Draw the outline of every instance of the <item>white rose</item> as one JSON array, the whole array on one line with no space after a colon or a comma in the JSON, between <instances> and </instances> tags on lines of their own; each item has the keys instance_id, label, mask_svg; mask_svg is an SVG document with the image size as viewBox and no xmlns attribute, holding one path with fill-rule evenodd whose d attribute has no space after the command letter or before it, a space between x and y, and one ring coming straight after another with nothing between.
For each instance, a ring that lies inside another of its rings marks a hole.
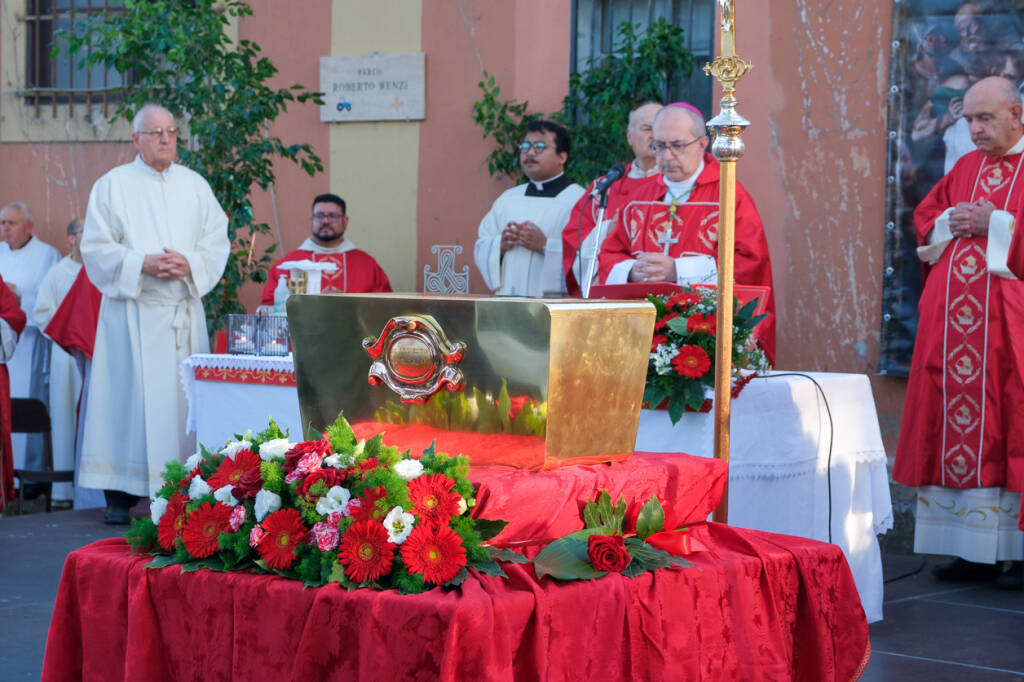
<instances>
[{"instance_id":1,"label":"white rose","mask_svg":"<svg viewBox=\"0 0 1024 682\"><path fill-rule=\"evenodd\" d=\"M419 460L413 459L405 459L396 463L393 467L396 474L403 480L408 482L420 476L424 470L423 466Z\"/></svg>"},{"instance_id":2,"label":"white rose","mask_svg":"<svg viewBox=\"0 0 1024 682\"><path fill-rule=\"evenodd\" d=\"M261 444L259 450L259 455L262 460L269 461L274 457L283 457L294 445L286 438L280 438L267 441Z\"/></svg>"},{"instance_id":3,"label":"white rose","mask_svg":"<svg viewBox=\"0 0 1024 682\"><path fill-rule=\"evenodd\" d=\"M220 502L232 507L238 505L240 501L233 496L232 492L234 485L226 485L219 488L214 492L214 498Z\"/></svg>"},{"instance_id":4,"label":"white rose","mask_svg":"<svg viewBox=\"0 0 1024 682\"><path fill-rule=\"evenodd\" d=\"M202 455L198 451L187 459L185 465L186 471L190 472L194 470L199 465L202 460Z\"/></svg>"},{"instance_id":5,"label":"white rose","mask_svg":"<svg viewBox=\"0 0 1024 682\"><path fill-rule=\"evenodd\" d=\"M220 451L221 454L233 460L236 453L241 450L246 449L250 449L252 445L251 441L245 440L233 441L228 443L223 450Z\"/></svg>"},{"instance_id":6,"label":"white rose","mask_svg":"<svg viewBox=\"0 0 1024 682\"><path fill-rule=\"evenodd\" d=\"M351 497L350 491L346 488L339 486L333 486L328 490L327 494L320 498L317 503L316 508L317 513L321 514L326 516L334 512L340 512L347 517L348 513L348 504Z\"/></svg>"},{"instance_id":7,"label":"white rose","mask_svg":"<svg viewBox=\"0 0 1024 682\"><path fill-rule=\"evenodd\" d=\"M196 476L191 481L188 493L190 499L195 500L211 492L211 489L205 480L198 476Z\"/></svg>"},{"instance_id":8,"label":"white rose","mask_svg":"<svg viewBox=\"0 0 1024 682\"><path fill-rule=\"evenodd\" d=\"M282 505L282 501L280 496L272 492L262 488L256 495L254 509L257 522L261 522L268 514L280 509Z\"/></svg>"},{"instance_id":9,"label":"white rose","mask_svg":"<svg viewBox=\"0 0 1024 682\"><path fill-rule=\"evenodd\" d=\"M152 520L154 524L158 524L168 505L168 500L163 498L156 498L151 501L150 507Z\"/></svg>"},{"instance_id":10,"label":"white rose","mask_svg":"<svg viewBox=\"0 0 1024 682\"><path fill-rule=\"evenodd\" d=\"M457 515L461 515L465 513L468 509L468 505L464 497L460 497L458 503L458 511Z\"/></svg>"},{"instance_id":11,"label":"white rose","mask_svg":"<svg viewBox=\"0 0 1024 682\"><path fill-rule=\"evenodd\" d=\"M388 533L388 540L397 545L402 544L407 537L411 534L415 522L415 518L411 513L405 512L401 506L396 506L385 517L383 524Z\"/></svg>"}]
</instances>

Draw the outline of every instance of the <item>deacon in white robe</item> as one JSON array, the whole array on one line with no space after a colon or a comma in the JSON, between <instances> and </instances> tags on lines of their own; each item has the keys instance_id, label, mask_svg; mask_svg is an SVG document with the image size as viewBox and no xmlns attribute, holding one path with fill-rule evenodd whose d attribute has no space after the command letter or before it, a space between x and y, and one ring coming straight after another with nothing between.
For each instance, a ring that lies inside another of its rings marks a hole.
<instances>
[{"instance_id":1,"label":"deacon in white robe","mask_svg":"<svg viewBox=\"0 0 1024 682\"><path fill-rule=\"evenodd\" d=\"M179 363L191 354L209 352L209 341L201 299L221 278L230 249L226 217L207 182L191 169L172 163L176 155L176 127L169 111L149 104L135 116L133 142L140 155L131 163L115 168L98 180L91 191L81 249L88 277L103 294L91 367L79 485L107 490L107 523L127 523L134 496L153 495L161 486L160 475L168 459L184 460L194 452L194 439L185 435L187 404L178 376Z\"/></svg>"},{"instance_id":2,"label":"deacon in white robe","mask_svg":"<svg viewBox=\"0 0 1024 682\"><path fill-rule=\"evenodd\" d=\"M18 297L20 307L27 314L28 322L21 336L13 357L7 364L10 374L11 397L35 397L47 404L49 397L48 392L50 349L51 343L41 333L32 316L39 287L44 276L60 258L58 250L31 234L34 224L30 210L25 204L18 202L4 207L0 214L4 243L0 243L0 274ZM43 469L43 434L19 434L12 435L12 449L14 468Z\"/></svg>"},{"instance_id":3,"label":"deacon in white robe","mask_svg":"<svg viewBox=\"0 0 1024 682\"><path fill-rule=\"evenodd\" d=\"M74 358L55 343L51 343L50 360L49 404L54 470L73 470L75 466L75 436L77 428L77 409L82 387L82 375ZM45 330L82 268L79 243L83 227L82 219L75 219L69 224L67 233L71 252L49 270L40 285L33 313L33 320L40 330ZM72 483L53 483L52 501L70 501L74 499L74 492Z\"/></svg>"},{"instance_id":4,"label":"deacon in white robe","mask_svg":"<svg viewBox=\"0 0 1024 682\"><path fill-rule=\"evenodd\" d=\"M585 190L579 185L571 182L564 172L569 156L570 144L568 134L562 126L549 121L535 121L528 125L526 137L520 145L520 165L530 181L507 190L499 196L481 222L474 250L474 259L487 287L498 295L537 297L565 294L566 287L562 264L562 228L566 225L573 207Z\"/></svg>"}]
</instances>

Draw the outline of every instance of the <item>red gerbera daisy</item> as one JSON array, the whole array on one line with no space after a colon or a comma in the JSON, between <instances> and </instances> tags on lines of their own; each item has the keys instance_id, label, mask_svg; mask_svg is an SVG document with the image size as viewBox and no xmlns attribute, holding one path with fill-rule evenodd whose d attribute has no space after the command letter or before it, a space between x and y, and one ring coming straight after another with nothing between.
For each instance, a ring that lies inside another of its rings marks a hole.
<instances>
[{"instance_id":1,"label":"red gerbera daisy","mask_svg":"<svg viewBox=\"0 0 1024 682\"><path fill-rule=\"evenodd\" d=\"M373 520L364 520L355 523L344 533L338 547L339 560L345 567L345 573L352 580L359 583L369 580L374 580L390 572L394 552L396 545L388 541L387 531L381 523Z\"/></svg>"},{"instance_id":2,"label":"red gerbera daisy","mask_svg":"<svg viewBox=\"0 0 1024 682\"><path fill-rule=\"evenodd\" d=\"M427 524L417 526L401 546L402 559L406 567L410 572L422 574L425 582L440 585L453 578L466 563L466 553L460 537L449 527Z\"/></svg>"},{"instance_id":3,"label":"red gerbera daisy","mask_svg":"<svg viewBox=\"0 0 1024 682\"><path fill-rule=\"evenodd\" d=\"M656 351L658 346L663 344L667 342L667 336L659 334L655 334L652 339L651 351L653 352Z\"/></svg>"},{"instance_id":4,"label":"red gerbera daisy","mask_svg":"<svg viewBox=\"0 0 1024 682\"><path fill-rule=\"evenodd\" d=\"M421 476L408 482L408 492L414 507L414 511L420 515L421 519L440 525L446 525L449 519L459 513L459 502L462 496L452 490L456 481L443 474L434 474L427 476Z\"/></svg>"},{"instance_id":5,"label":"red gerbera daisy","mask_svg":"<svg viewBox=\"0 0 1024 682\"><path fill-rule=\"evenodd\" d=\"M287 570L296 560L295 547L306 541L307 531L298 510L291 508L276 511L266 517L261 525L265 533L257 547L262 559L272 568L278 570Z\"/></svg>"},{"instance_id":6,"label":"red gerbera daisy","mask_svg":"<svg viewBox=\"0 0 1024 682\"><path fill-rule=\"evenodd\" d=\"M676 309L684 312L694 305L700 302L700 298L696 293L688 291L684 291L670 297L666 303L666 307L670 310Z\"/></svg>"},{"instance_id":7,"label":"red gerbera daisy","mask_svg":"<svg viewBox=\"0 0 1024 682\"><path fill-rule=\"evenodd\" d=\"M374 520L383 518L387 513L387 509L381 510L377 504L378 500L386 499L386 489L383 485L376 488L367 488L363 493L361 497L359 506L349 506L350 512L352 518L358 521L367 520Z\"/></svg>"},{"instance_id":8,"label":"red gerbera daisy","mask_svg":"<svg viewBox=\"0 0 1024 682\"><path fill-rule=\"evenodd\" d=\"M680 347L679 352L673 359L672 363L678 374L685 377L694 378L698 378L704 375L710 368L711 362L709 357L702 347L694 345L685 345Z\"/></svg>"},{"instance_id":9,"label":"red gerbera daisy","mask_svg":"<svg viewBox=\"0 0 1024 682\"><path fill-rule=\"evenodd\" d=\"M701 331L713 335L716 333L717 315L713 313L706 315L696 313L688 319L687 326L687 330L691 333Z\"/></svg>"},{"instance_id":10,"label":"red gerbera daisy","mask_svg":"<svg viewBox=\"0 0 1024 682\"><path fill-rule=\"evenodd\" d=\"M679 317L678 313L673 313L667 314L655 321L654 330L656 332L667 329L667 323L671 320L675 318Z\"/></svg>"},{"instance_id":11,"label":"red gerbera daisy","mask_svg":"<svg viewBox=\"0 0 1024 682\"><path fill-rule=\"evenodd\" d=\"M171 496L167 507L158 524L158 541L162 548L168 551L173 551L175 547L175 540L180 535L184 522L187 498L180 493L176 493Z\"/></svg>"},{"instance_id":12,"label":"red gerbera daisy","mask_svg":"<svg viewBox=\"0 0 1024 682\"><path fill-rule=\"evenodd\" d=\"M182 537L185 548L194 558L208 558L218 550L218 537L221 532L230 530L230 519L233 508L220 503L213 504L207 501L191 513L185 521Z\"/></svg>"},{"instance_id":13,"label":"red gerbera daisy","mask_svg":"<svg viewBox=\"0 0 1024 682\"><path fill-rule=\"evenodd\" d=\"M207 481L211 489L215 490L227 485L237 485L244 476L255 469L258 475L261 461L258 455L247 449L237 451L233 459L225 457L215 472L211 475Z\"/></svg>"}]
</instances>

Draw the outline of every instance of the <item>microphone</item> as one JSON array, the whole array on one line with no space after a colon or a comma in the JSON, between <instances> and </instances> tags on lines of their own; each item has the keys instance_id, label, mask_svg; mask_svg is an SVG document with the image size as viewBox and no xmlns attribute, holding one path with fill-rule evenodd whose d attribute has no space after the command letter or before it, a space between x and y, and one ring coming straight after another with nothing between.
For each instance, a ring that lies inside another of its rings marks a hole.
<instances>
[{"instance_id":1,"label":"microphone","mask_svg":"<svg viewBox=\"0 0 1024 682\"><path fill-rule=\"evenodd\" d=\"M594 195L606 192L612 184L622 178L625 173L625 169L622 163L617 163L611 167L604 177L597 183L592 193Z\"/></svg>"}]
</instances>

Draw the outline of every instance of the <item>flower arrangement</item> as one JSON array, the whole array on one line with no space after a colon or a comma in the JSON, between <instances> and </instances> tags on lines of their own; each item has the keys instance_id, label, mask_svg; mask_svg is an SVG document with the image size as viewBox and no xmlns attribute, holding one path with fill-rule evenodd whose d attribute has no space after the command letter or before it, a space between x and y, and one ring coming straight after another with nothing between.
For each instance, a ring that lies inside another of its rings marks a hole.
<instances>
[{"instance_id":1,"label":"flower arrangement","mask_svg":"<svg viewBox=\"0 0 1024 682\"><path fill-rule=\"evenodd\" d=\"M619 573L628 577L636 576L644 572L672 566L689 567L689 562L675 554L688 553L691 549L687 528L672 532L678 524L654 495L632 515L627 515L627 506L623 497L613 506L608 492L602 489L596 501L588 501L583 510L584 529L564 536L547 545L533 560L537 578L547 575L565 580L598 578L609 573ZM635 532L625 532L631 526Z\"/></svg>"},{"instance_id":2,"label":"flower arrangement","mask_svg":"<svg viewBox=\"0 0 1024 682\"><path fill-rule=\"evenodd\" d=\"M673 424L679 420L686 409L698 411L703 408L709 392L713 392L717 317L716 289L684 287L680 292L670 296L650 294L647 299L656 306L656 318L643 400L653 408L666 403ZM755 373L769 368L766 356L752 338L753 328L768 315L754 315L758 299L753 299L741 307L736 306L733 325L733 391L734 398Z\"/></svg>"},{"instance_id":3,"label":"flower arrangement","mask_svg":"<svg viewBox=\"0 0 1024 682\"><path fill-rule=\"evenodd\" d=\"M396 589L402 593L418 593L436 586L452 587L463 583L470 568L489 575L505 576L497 561L524 563L524 556L482 544L499 533L506 522L471 518L466 511L474 505L472 484L467 480L468 460L427 450L418 457L383 444L380 435L361 442L341 415L323 434L312 432L309 440L293 444L272 420L265 431L238 436L217 453L202 448L185 463L168 462L163 477L166 483L151 504L151 516L134 522L128 538L134 551L156 554L149 568L180 564L182 569L251 570L274 573L315 586L337 583L346 588Z\"/></svg>"}]
</instances>

